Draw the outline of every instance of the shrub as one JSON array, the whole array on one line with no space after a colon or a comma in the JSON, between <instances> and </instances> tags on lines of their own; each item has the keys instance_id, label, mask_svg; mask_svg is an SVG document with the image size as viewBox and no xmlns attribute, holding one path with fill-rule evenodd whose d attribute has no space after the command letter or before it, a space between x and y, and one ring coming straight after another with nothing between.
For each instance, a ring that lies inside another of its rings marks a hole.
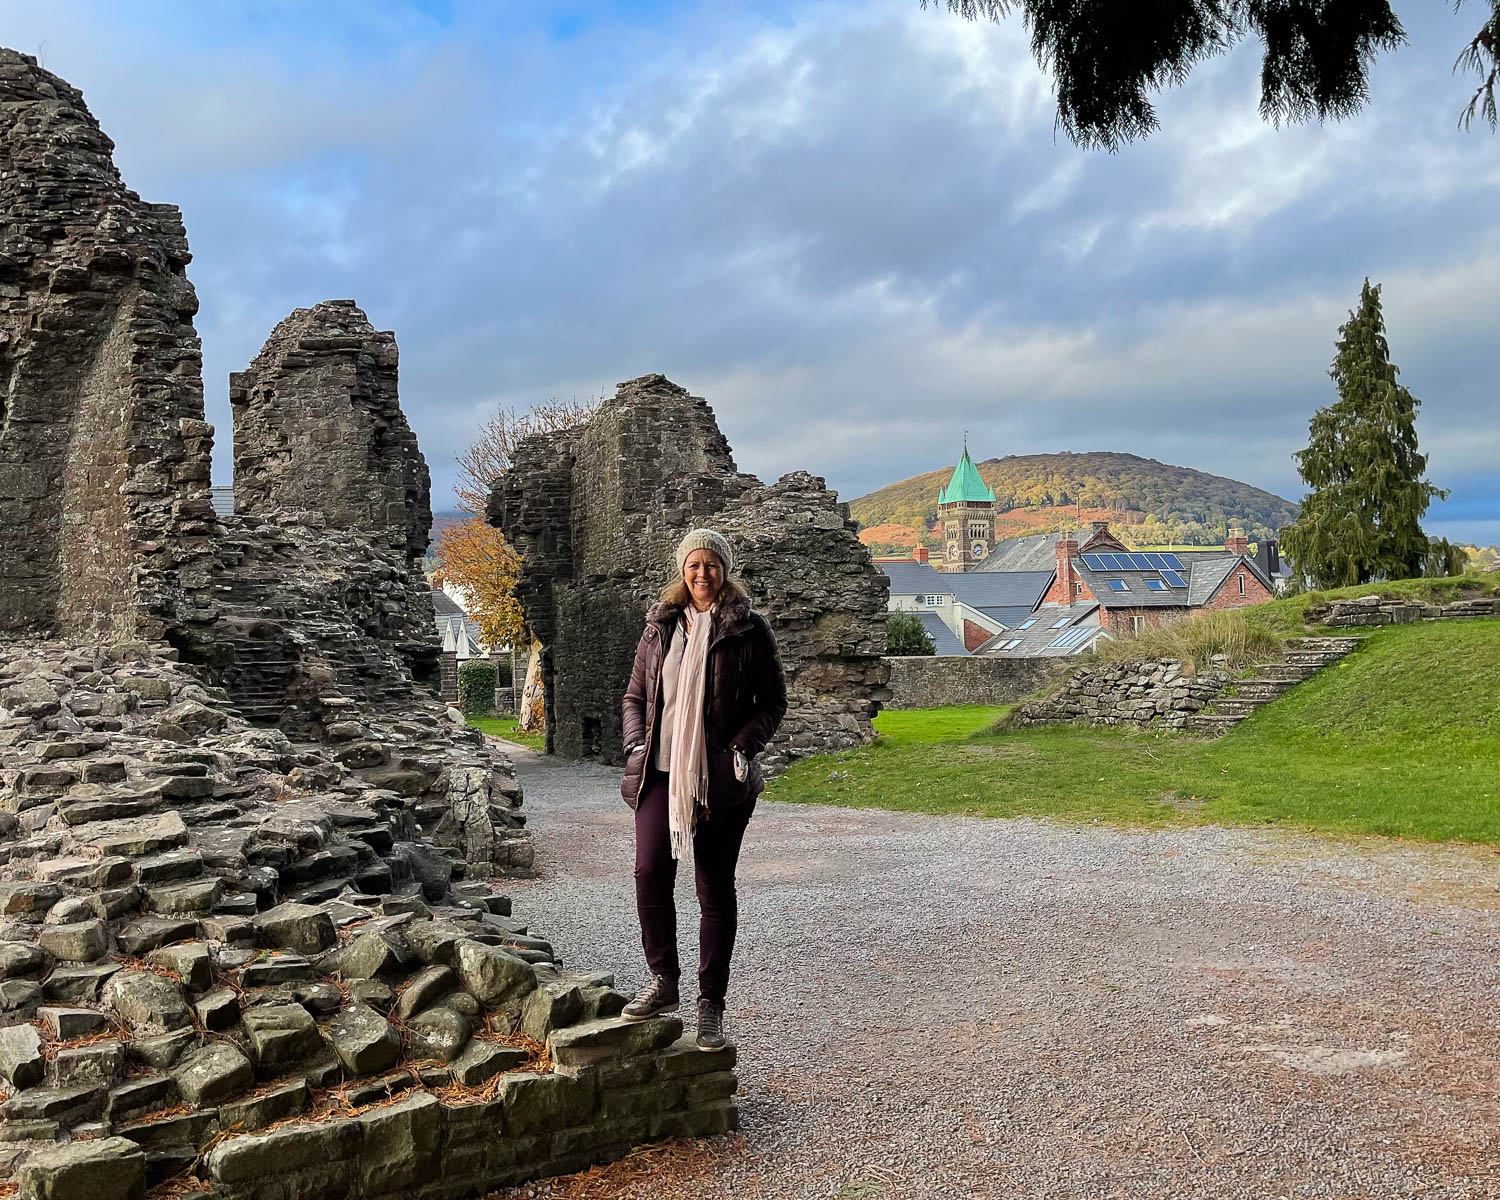
<instances>
[{"instance_id":1,"label":"shrub","mask_svg":"<svg viewBox=\"0 0 1500 1200\"><path fill-rule=\"evenodd\" d=\"M471 659L460 664L458 670L458 685L460 709L466 717L487 715L493 711L497 674L494 664L484 659Z\"/></svg>"},{"instance_id":2,"label":"shrub","mask_svg":"<svg viewBox=\"0 0 1500 1200\"><path fill-rule=\"evenodd\" d=\"M935 647L933 641L917 615L910 612L897 610L889 613L887 619L887 654L895 656L912 655L935 655Z\"/></svg>"}]
</instances>

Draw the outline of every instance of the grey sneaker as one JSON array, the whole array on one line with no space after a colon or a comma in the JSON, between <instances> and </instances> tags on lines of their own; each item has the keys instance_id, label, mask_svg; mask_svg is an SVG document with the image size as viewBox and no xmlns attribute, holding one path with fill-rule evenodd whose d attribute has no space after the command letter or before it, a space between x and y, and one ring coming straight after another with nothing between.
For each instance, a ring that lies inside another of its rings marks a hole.
<instances>
[{"instance_id":1,"label":"grey sneaker","mask_svg":"<svg viewBox=\"0 0 1500 1200\"><path fill-rule=\"evenodd\" d=\"M621 1011L622 1018L631 1021L642 1021L659 1014L678 1011L679 1003L678 981L662 976L654 976L652 982L641 989Z\"/></svg>"},{"instance_id":2,"label":"grey sneaker","mask_svg":"<svg viewBox=\"0 0 1500 1200\"><path fill-rule=\"evenodd\" d=\"M713 1052L725 1050L727 1044L724 1033L724 1004L701 997L698 1002L698 1030L696 1043L699 1050Z\"/></svg>"}]
</instances>

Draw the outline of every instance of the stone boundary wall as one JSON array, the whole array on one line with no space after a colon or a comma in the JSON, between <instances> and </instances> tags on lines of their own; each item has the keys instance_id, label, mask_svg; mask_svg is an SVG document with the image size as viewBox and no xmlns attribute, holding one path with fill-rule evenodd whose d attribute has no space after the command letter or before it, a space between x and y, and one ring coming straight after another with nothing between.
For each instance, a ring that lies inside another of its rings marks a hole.
<instances>
[{"instance_id":1,"label":"stone boundary wall","mask_svg":"<svg viewBox=\"0 0 1500 1200\"><path fill-rule=\"evenodd\" d=\"M1442 605L1433 605L1413 599L1370 596L1334 601L1309 608L1304 616L1308 624L1341 628L1410 623L1422 620L1437 620L1500 615L1500 597L1482 597L1457 601Z\"/></svg>"},{"instance_id":2,"label":"stone boundary wall","mask_svg":"<svg viewBox=\"0 0 1500 1200\"><path fill-rule=\"evenodd\" d=\"M892 709L914 709L969 704L1000 705L1020 701L1065 669L1066 658L1015 659L981 656L893 656L885 659L890 668L889 689L892 697L884 707Z\"/></svg>"},{"instance_id":3,"label":"stone boundary wall","mask_svg":"<svg viewBox=\"0 0 1500 1200\"><path fill-rule=\"evenodd\" d=\"M1154 660L1137 663L1113 663L1083 668L1072 675L1054 695L1021 705L1012 716L1012 724L1020 726L1062 722L1077 722L1095 725L1138 724L1182 728L1220 692L1231 677L1227 672L1217 670L1200 675L1183 674L1183 665L1177 660Z\"/></svg>"}]
</instances>

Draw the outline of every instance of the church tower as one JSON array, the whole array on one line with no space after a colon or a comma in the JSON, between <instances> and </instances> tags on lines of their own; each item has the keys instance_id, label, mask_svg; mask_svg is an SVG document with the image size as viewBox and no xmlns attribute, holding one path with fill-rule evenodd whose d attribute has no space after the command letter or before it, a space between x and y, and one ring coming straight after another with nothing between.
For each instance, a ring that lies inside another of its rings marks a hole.
<instances>
[{"instance_id":1,"label":"church tower","mask_svg":"<svg viewBox=\"0 0 1500 1200\"><path fill-rule=\"evenodd\" d=\"M944 544L941 560L936 569L948 572L961 572L971 570L988 555L994 544L995 514L995 494L984 482L969 455L965 438L963 453L939 499L939 516Z\"/></svg>"}]
</instances>

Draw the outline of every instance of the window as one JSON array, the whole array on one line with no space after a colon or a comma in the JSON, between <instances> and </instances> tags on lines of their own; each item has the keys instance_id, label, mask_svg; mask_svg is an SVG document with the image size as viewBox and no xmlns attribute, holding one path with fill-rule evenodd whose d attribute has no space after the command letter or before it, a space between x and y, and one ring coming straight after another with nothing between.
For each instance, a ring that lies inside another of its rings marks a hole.
<instances>
[{"instance_id":1,"label":"window","mask_svg":"<svg viewBox=\"0 0 1500 1200\"><path fill-rule=\"evenodd\" d=\"M1158 591L1164 591L1168 590L1168 586L1162 579L1152 577L1145 580L1146 584L1149 590Z\"/></svg>"},{"instance_id":2,"label":"window","mask_svg":"<svg viewBox=\"0 0 1500 1200\"><path fill-rule=\"evenodd\" d=\"M1125 592L1130 590L1127 582L1122 579L1110 579L1106 581L1111 590L1118 592Z\"/></svg>"},{"instance_id":3,"label":"window","mask_svg":"<svg viewBox=\"0 0 1500 1200\"><path fill-rule=\"evenodd\" d=\"M1083 590L1083 584L1079 581L1075 581L1074 586L1074 597L1081 597Z\"/></svg>"},{"instance_id":4,"label":"window","mask_svg":"<svg viewBox=\"0 0 1500 1200\"><path fill-rule=\"evenodd\" d=\"M1054 623L1051 628L1056 629L1062 628L1069 624L1072 618L1070 617L1063 617Z\"/></svg>"},{"instance_id":5,"label":"window","mask_svg":"<svg viewBox=\"0 0 1500 1200\"><path fill-rule=\"evenodd\" d=\"M1238 586L1239 594L1243 597L1246 593L1246 577L1242 572L1238 577Z\"/></svg>"},{"instance_id":6,"label":"window","mask_svg":"<svg viewBox=\"0 0 1500 1200\"><path fill-rule=\"evenodd\" d=\"M1030 618L1017 627L1018 630L1025 630L1036 624L1037 618Z\"/></svg>"},{"instance_id":7,"label":"window","mask_svg":"<svg viewBox=\"0 0 1500 1200\"><path fill-rule=\"evenodd\" d=\"M1144 617L1140 615L1132 615L1130 618L1130 625L1131 633L1135 635L1139 634L1144 630L1145 624Z\"/></svg>"},{"instance_id":8,"label":"window","mask_svg":"<svg viewBox=\"0 0 1500 1200\"><path fill-rule=\"evenodd\" d=\"M1010 650L1020 645L1021 639L1010 639L1002 645L1001 649L1006 650Z\"/></svg>"},{"instance_id":9,"label":"window","mask_svg":"<svg viewBox=\"0 0 1500 1200\"><path fill-rule=\"evenodd\" d=\"M943 605L945 601L945 597L941 595L927 595L925 598L925 603L927 607L938 607Z\"/></svg>"}]
</instances>

